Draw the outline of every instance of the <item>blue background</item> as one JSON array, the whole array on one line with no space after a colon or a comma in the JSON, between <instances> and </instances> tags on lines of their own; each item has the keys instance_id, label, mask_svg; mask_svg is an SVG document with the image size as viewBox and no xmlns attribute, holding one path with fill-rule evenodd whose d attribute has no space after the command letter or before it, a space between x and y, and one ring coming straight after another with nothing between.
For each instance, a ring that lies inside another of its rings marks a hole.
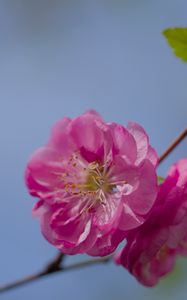
<instances>
[{"instance_id":1,"label":"blue background","mask_svg":"<svg viewBox=\"0 0 187 300\"><path fill-rule=\"evenodd\" d=\"M115 121L125 125L130 119L142 124L150 136L152 144L160 154L177 134L186 127L187 115L187 64L183 63L173 55L161 33L168 26L187 26L187 2L183 0L98 0L94 1L22 0L1 0L0 5L0 151L0 186L1 196L0 219L0 284L22 277L38 270L56 254L56 250L44 240L40 233L38 222L31 217L31 209L35 200L28 195L24 184L23 175L26 163L32 152L47 141L51 127L59 119L65 116L75 117L91 107L97 109L107 121ZM114 300L130 299L186 299L186 286L187 264L185 260L180 261L174 273L157 287L153 289L144 288L129 274L123 269L110 264L55 275L0 296L2 300L25 299L82 299ZM169 165L181 157L186 157L187 144L185 140L163 164L159 170L159 174L164 176ZM81 256L67 258L67 264L84 258Z\"/></svg>"}]
</instances>

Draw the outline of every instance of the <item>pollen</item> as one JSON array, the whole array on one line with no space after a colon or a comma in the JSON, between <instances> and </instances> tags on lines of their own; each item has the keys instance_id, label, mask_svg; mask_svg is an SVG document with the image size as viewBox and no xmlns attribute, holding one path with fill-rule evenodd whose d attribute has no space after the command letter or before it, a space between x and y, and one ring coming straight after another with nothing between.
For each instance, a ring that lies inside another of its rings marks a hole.
<instances>
[{"instance_id":1,"label":"pollen","mask_svg":"<svg viewBox=\"0 0 187 300\"><path fill-rule=\"evenodd\" d=\"M68 171L64 172L59 178L63 185L63 189L65 192L65 196L70 198L75 197L82 197L88 201L89 205L88 204L89 209L99 204L106 205L108 196L119 192L118 185L123 185L127 182L123 181L118 181L112 180L111 173L111 168L107 165L109 163L103 164L98 161L94 161L90 163L85 162L82 158L78 153L73 153L67 161Z\"/></svg>"}]
</instances>

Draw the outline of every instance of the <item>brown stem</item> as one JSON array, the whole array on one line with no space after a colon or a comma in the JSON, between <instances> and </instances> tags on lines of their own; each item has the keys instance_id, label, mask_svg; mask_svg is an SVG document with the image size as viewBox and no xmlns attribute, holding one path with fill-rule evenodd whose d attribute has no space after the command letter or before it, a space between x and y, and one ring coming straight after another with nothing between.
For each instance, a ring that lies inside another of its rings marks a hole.
<instances>
[{"instance_id":1,"label":"brown stem","mask_svg":"<svg viewBox=\"0 0 187 300\"><path fill-rule=\"evenodd\" d=\"M45 276L53 274L57 272L63 271L63 272L77 269L82 268L86 268L84 267L91 266L97 264L109 262L111 260L112 256L110 256L103 258L99 258L91 260L89 260L73 264L72 264L68 266L60 266L56 269L49 269L47 268L43 271L36 273L32 275L16 281L0 287L0 293L6 292L7 291L11 289L17 288L28 283L35 281Z\"/></svg>"},{"instance_id":2,"label":"brown stem","mask_svg":"<svg viewBox=\"0 0 187 300\"><path fill-rule=\"evenodd\" d=\"M44 270L29 276L25 277L24 278L11 283L0 287L0 293L4 292L11 289L18 287L21 285L34 281L40 278L53 273L57 272L62 269L61 264L65 257L65 256L63 253L59 252L55 257L44 269Z\"/></svg>"},{"instance_id":3,"label":"brown stem","mask_svg":"<svg viewBox=\"0 0 187 300\"><path fill-rule=\"evenodd\" d=\"M8 290L16 288L22 285L26 284L30 282L32 282L48 274L43 272L39 272L34 274L33 274L29 276L23 278L19 280L15 281L11 283L6 284L0 287L0 293L2 293L8 291Z\"/></svg>"},{"instance_id":4,"label":"brown stem","mask_svg":"<svg viewBox=\"0 0 187 300\"><path fill-rule=\"evenodd\" d=\"M59 252L53 260L48 264L43 272L44 274L48 274L53 273L59 270L61 266L61 264L63 261L65 257L65 254L64 254L60 252Z\"/></svg>"},{"instance_id":5,"label":"brown stem","mask_svg":"<svg viewBox=\"0 0 187 300\"><path fill-rule=\"evenodd\" d=\"M175 149L182 141L187 135L187 127L172 143L160 157L159 160L159 164Z\"/></svg>"}]
</instances>

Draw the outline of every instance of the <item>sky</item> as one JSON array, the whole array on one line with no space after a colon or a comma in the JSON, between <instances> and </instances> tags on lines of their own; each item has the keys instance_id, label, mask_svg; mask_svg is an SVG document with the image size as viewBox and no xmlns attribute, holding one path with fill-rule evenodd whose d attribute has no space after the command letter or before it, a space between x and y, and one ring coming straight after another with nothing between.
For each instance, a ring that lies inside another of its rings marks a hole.
<instances>
[{"instance_id":1,"label":"sky","mask_svg":"<svg viewBox=\"0 0 187 300\"><path fill-rule=\"evenodd\" d=\"M28 275L42 268L56 253L55 249L45 241L40 232L38 221L32 218L31 212L35 199L28 195L24 182L24 172L27 161L34 150L47 142L52 125L65 116L74 117L91 108L95 109L108 121L114 121L124 125L131 121L135 121L141 124L149 134L151 143L160 155L168 145L187 125L187 65L174 56L161 33L166 27L187 26L186 12L187 4L185 0L94 0L67 1L53 0L1 0L0 5L0 136L1 143L0 158L0 179L1 199L0 222L1 249L0 262L0 284ZM153 299L186 300L186 293L187 259L179 261L175 273L153 289L144 288L125 270L112 264L92 267L67 273L58 274L1 295L0 299L7 300L20 299L52 299L101 300L106 299L110 300L135 299ZM159 175L165 176L169 166L178 159L187 156L187 141L184 141L158 169ZM67 264L87 258L81 256L67 257Z\"/></svg>"}]
</instances>

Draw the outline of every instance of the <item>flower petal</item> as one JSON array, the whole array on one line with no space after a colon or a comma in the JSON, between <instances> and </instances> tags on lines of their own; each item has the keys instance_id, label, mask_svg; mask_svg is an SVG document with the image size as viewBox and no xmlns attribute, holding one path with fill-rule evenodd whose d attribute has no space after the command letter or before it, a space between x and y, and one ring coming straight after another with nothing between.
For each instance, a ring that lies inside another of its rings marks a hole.
<instances>
[{"instance_id":1,"label":"flower petal","mask_svg":"<svg viewBox=\"0 0 187 300\"><path fill-rule=\"evenodd\" d=\"M83 156L86 151L93 153L97 153L100 150L103 145L104 138L103 134L103 130L98 126L98 122L101 122L98 118L96 123L96 119L95 115L89 113L85 113L85 114L81 116L76 118L71 122L70 129L70 134L74 142L79 149L85 151L81 153L83 153Z\"/></svg>"},{"instance_id":2,"label":"flower petal","mask_svg":"<svg viewBox=\"0 0 187 300\"><path fill-rule=\"evenodd\" d=\"M122 211L122 204L120 198L119 198L114 195L109 195L106 200L106 203L98 205L93 219L93 224L99 228L102 232L110 232L110 231L115 229L118 225L119 221Z\"/></svg>"},{"instance_id":3,"label":"flower petal","mask_svg":"<svg viewBox=\"0 0 187 300\"><path fill-rule=\"evenodd\" d=\"M157 184L157 180L154 167L153 166L148 160L146 160L140 165L139 172L139 184L136 190L135 190L129 195L124 195L124 200L128 205L135 213L140 215L144 215L149 212L149 211L153 205L156 199L158 187Z\"/></svg>"},{"instance_id":4,"label":"flower petal","mask_svg":"<svg viewBox=\"0 0 187 300\"><path fill-rule=\"evenodd\" d=\"M119 154L124 156L128 162L133 163L135 162L137 155L136 142L132 134L126 129L122 126L118 124L114 123L110 123L112 124L109 124L112 134L113 137L114 149L115 154Z\"/></svg>"},{"instance_id":5,"label":"flower petal","mask_svg":"<svg viewBox=\"0 0 187 300\"><path fill-rule=\"evenodd\" d=\"M129 131L133 136L136 142L137 148L137 157L136 162L137 166L143 159L150 159L154 166L157 161L158 158L156 152L152 149L154 148L149 147L149 139L144 129L138 124L134 122L129 122L128 125L128 129Z\"/></svg>"},{"instance_id":6,"label":"flower petal","mask_svg":"<svg viewBox=\"0 0 187 300\"><path fill-rule=\"evenodd\" d=\"M51 148L47 147L44 147L39 149L33 154L27 166L25 177L26 183L32 195L41 195L40 193L51 191L53 188L62 187L62 180L60 180L60 174L63 174L64 170L62 166L62 158L60 154L56 151Z\"/></svg>"}]
</instances>

